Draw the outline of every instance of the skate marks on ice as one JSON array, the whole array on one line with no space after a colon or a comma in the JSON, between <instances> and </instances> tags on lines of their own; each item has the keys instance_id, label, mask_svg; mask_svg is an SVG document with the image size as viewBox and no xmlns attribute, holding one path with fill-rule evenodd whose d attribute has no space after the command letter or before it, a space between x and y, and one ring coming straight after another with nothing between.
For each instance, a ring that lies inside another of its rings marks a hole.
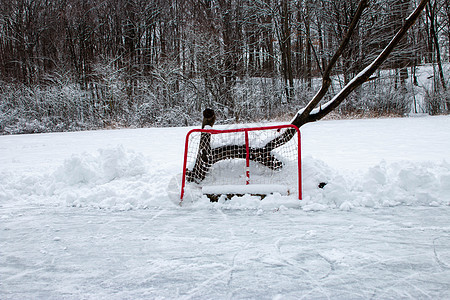
<instances>
[{"instance_id":1,"label":"skate marks on ice","mask_svg":"<svg viewBox=\"0 0 450 300\"><path fill-rule=\"evenodd\" d=\"M115 211L70 207L53 209L44 207L8 209L0 208L1 225L0 252L0 296L8 298L136 298L176 298L181 299L204 298L304 298L387 299L409 298L444 299L450 287L450 228L448 224L449 207L399 207L351 212L332 210L312 213L296 209L272 211L256 210L202 209L194 211L190 209L150 208L143 210Z\"/></svg>"}]
</instances>

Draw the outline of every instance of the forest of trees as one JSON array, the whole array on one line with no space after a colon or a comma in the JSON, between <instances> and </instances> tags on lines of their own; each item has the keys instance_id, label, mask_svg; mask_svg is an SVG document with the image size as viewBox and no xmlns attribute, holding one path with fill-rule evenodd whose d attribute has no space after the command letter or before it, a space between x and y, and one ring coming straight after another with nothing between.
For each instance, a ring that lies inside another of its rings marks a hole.
<instances>
[{"instance_id":1,"label":"forest of trees","mask_svg":"<svg viewBox=\"0 0 450 300\"><path fill-rule=\"evenodd\" d=\"M264 119L285 119L309 101L317 88L317 82L344 35L359 2L354 0L0 0L0 130L1 134L74 130L122 126L173 126L198 124L205 107L215 109L219 122L258 121ZM419 111L431 114L447 113L450 109L449 75L444 72L450 60L450 0L431 0L417 22L372 80L356 90L337 110L340 115L376 116L385 115L402 115L411 111ZM332 89L339 89L379 54L418 2L414 0L372 0L369 4L334 71ZM416 68L425 65L432 66L431 86L425 88L423 102L415 103Z\"/></svg>"}]
</instances>

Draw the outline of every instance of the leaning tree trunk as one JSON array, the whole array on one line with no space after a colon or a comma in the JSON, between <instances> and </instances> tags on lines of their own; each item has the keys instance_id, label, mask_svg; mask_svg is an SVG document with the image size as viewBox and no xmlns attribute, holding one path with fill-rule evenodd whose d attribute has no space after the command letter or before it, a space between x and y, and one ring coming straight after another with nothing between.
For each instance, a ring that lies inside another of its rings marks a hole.
<instances>
[{"instance_id":1,"label":"leaning tree trunk","mask_svg":"<svg viewBox=\"0 0 450 300\"><path fill-rule=\"evenodd\" d=\"M186 175L188 181L200 181L204 179L209 170L212 165L211 158L211 134L203 132L200 137L200 145L198 151L197 156L194 167L192 171L187 170ZM206 109L203 111L203 115L202 130L207 126L212 127L215 122L215 112L211 109Z\"/></svg>"},{"instance_id":2,"label":"leaning tree trunk","mask_svg":"<svg viewBox=\"0 0 450 300\"><path fill-rule=\"evenodd\" d=\"M212 148L211 145L211 133L206 132L202 132L200 138L199 147L193 170L186 170L186 178L188 182L200 182L205 178L212 165L222 160L229 159L246 159L247 155L247 149L246 145L229 145ZM251 160L262 164L271 169L277 170L282 168L283 163L274 156L271 152L274 149L286 143L276 138L265 145L265 146L257 148L253 147L249 147L249 160ZM215 119L215 114L213 110L209 109L205 109L203 112L202 130L206 126L213 126Z\"/></svg>"},{"instance_id":3,"label":"leaning tree trunk","mask_svg":"<svg viewBox=\"0 0 450 300\"><path fill-rule=\"evenodd\" d=\"M307 123L316 121L321 119L339 106L353 90L365 83L370 77L381 65L388 57L395 47L405 35L408 30L415 22L425 7L429 0L422 0L410 16L406 18L402 26L389 43L372 63L359 73L337 94L328 102L316 108L319 103L328 91L331 84L331 71L347 46L351 36L364 10L367 6L368 0L361 0L347 32L338 49L329 62L322 76L322 85L320 89L307 106L299 111L290 124L300 127ZM211 148L210 141L211 137L209 133L202 133L201 139L203 139L200 145L196 161L193 170L187 171L186 176L188 181L194 181L198 182L204 179L210 168L216 162L227 159L245 158L246 154L246 145L240 145L236 152L236 146L232 146L234 151L230 151L230 146L224 146L216 148ZM249 155L251 160L256 161L272 169L279 169L284 165L272 155L271 151L287 143L296 133L296 129L288 129L279 136L268 142L262 147L249 149ZM208 121L214 113L212 110L208 109L204 113L204 119L203 124L213 125Z\"/></svg>"}]
</instances>

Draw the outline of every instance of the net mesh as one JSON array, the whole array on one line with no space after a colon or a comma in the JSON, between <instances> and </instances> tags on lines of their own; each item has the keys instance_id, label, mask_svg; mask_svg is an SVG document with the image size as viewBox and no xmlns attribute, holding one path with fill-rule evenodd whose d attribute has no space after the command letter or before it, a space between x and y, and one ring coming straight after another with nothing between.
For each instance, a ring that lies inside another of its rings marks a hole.
<instances>
[{"instance_id":1,"label":"net mesh","mask_svg":"<svg viewBox=\"0 0 450 300\"><path fill-rule=\"evenodd\" d=\"M293 128L262 128L255 129L249 128L239 130L235 132L212 130L210 132L194 131L189 134L186 151L186 184L194 184L201 187L215 185L284 185L288 187L291 194L298 192L298 178L299 174L298 153L298 140L297 135L284 135L285 131ZM279 146L268 152L266 145L277 138ZM249 165L247 169L247 155L249 159Z\"/></svg>"}]
</instances>

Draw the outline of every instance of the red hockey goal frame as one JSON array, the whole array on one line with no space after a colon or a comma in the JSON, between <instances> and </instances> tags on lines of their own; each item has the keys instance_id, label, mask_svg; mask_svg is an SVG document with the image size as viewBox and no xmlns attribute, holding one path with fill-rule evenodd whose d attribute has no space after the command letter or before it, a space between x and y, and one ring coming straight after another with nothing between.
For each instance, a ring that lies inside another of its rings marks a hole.
<instances>
[{"instance_id":1,"label":"red hockey goal frame","mask_svg":"<svg viewBox=\"0 0 450 300\"><path fill-rule=\"evenodd\" d=\"M212 135L227 133L232 133L243 132L245 136L246 158L246 185L250 185L249 154L249 142L248 133L252 131L270 130L293 129L297 132L297 148L298 178L298 199L301 200L302 198L302 176L301 169L302 171L301 160L301 134L299 128L294 125L290 124L281 125L258 127L242 128L221 130L217 129L194 129L189 131L186 136L185 143L185 149L184 156L182 177L181 186L181 191L180 200L183 201L185 191L186 183L186 176L188 155L189 141L190 135L194 133L208 133Z\"/></svg>"}]
</instances>

